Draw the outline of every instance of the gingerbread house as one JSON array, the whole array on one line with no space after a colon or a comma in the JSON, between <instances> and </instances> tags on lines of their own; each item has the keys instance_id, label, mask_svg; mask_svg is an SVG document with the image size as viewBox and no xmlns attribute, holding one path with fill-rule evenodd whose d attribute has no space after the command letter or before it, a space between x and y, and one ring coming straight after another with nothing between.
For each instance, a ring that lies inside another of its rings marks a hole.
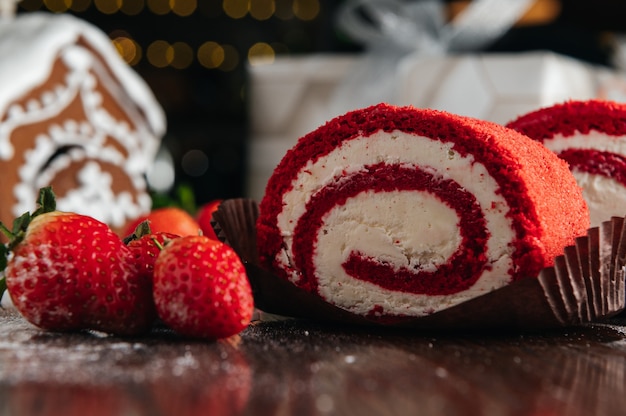
<instances>
[{"instance_id":1,"label":"gingerbread house","mask_svg":"<svg viewBox=\"0 0 626 416\"><path fill-rule=\"evenodd\" d=\"M151 203L145 178L157 151L166 126L164 113L147 84L121 58L109 38L96 27L71 15L36 12L19 14L15 17L0 20L0 221L9 225L16 216L35 208L39 188L51 185L57 197L57 209L88 214L120 230L128 222L149 211Z\"/></svg>"}]
</instances>

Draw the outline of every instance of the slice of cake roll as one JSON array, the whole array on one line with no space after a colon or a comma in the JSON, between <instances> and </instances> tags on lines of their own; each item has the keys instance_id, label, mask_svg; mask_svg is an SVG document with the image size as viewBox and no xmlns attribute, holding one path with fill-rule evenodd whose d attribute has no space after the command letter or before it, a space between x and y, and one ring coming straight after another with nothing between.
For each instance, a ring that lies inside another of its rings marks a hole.
<instances>
[{"instance_id":1,"label":"slice of cake roll","mask_svg":"<svg viewBox=\"0 0 626 416\"><path fill-rule=\"evenodd\" d=\"M521 116L508 124L508 126L542 143L568 163L578 183L581 187L589 209L592 227L598 226L604 221L610 220L612 216L626 216L626 105L610 101L590 100L588 101L571 101L550 106Z\"/></svg>"},{"instance_id":2,"label":"slice of cake roll","mask_svg":"<svg viewBox=\"0 0 626 416\"><path fill-rule=\"evenodd\" d=\"M334 305L355 314L382 320L393 317L416 317L428 315L502 287L518 279L533 278L580 235L584 234L589 226L588 211L580 189L565 162L539 143L513 130L492 123L436 111L380 104L337 117L304 137L285 155L271 177L259 207L260 213L257 224L257 241L261 266Z\"/></svg>"}]
</instances>

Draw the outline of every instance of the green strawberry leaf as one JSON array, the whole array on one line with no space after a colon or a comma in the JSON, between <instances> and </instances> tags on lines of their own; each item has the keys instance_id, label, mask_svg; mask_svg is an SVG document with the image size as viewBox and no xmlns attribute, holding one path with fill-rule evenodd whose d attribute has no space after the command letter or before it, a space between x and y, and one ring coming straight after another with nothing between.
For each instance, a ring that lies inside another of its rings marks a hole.
<instances>
[{"instance_id":1,"label":"green strawberry leaf","mask_svg":"<svg viewBox=\"0 0 626 416\"><path fill-rule=\"evenodd\" d=\"M39 191L38 204L38 208L33 212L32 217L35 217L44 213L51 212L56 210L56 200L55 195L51 187L49 186L40 189Z\"/></svg>"},{"instance_id":2,"label":"green strawberry leaf","mask_svg":"<svg viewBox=\"0 0 626 416\"><path fill-rule=\"evenodd\" d=\"M10 251L20 243L23 239L27 229L33 218L34 218L45 213L51 212L56 210L56 199L51 187L50 186L39 189L39 196L37 202L39 207L32 213L26 212L20 216L14 219L12 230L7 233L7 228L0 223L1 231L9 238L8 249Z\"/></svg>"},{"instance_id":3,"label":"green strawberry leaf","mask_svg":"<svg viewBox=\"0 0 626 416\"><path fill-rule=\"evenodd\" d=\"M151 234L150 222L147 220L138 224L133 233L127 236L123 240L124 244L128 245L132 241L140 239L142 236Z\"/></svg>"},{"instance_id":4,"label":"green strawberry leaf","mask_svg":"<svg viewBox=\"0 0 626 416\"><path fill-rule=\"evenodd\" d=\"M7 265L9 249L5 244L0 244L0 299L2 295L7 288L6 284L6 280L3 273Z\"/></svg>"},{"instance_id":5,"label":"green strawberry leaf","mask_svg":"<svg viewBox=\"0 0 626 416\"><path fill-rule=\"evenodd\" d=\"M10 238L14 238L17 234L26 230L32 218L31 214L29 212L25 212L25 213L18 217L14 219Z\"/></svg>"}]
</instances>

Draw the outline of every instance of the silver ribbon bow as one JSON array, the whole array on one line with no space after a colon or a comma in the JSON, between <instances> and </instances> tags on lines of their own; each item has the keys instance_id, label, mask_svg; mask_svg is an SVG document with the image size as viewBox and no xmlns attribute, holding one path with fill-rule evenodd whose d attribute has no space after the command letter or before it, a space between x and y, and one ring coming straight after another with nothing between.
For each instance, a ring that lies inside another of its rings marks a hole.
<instances>
[{"instance_id":1,"label":"silver ribbon bow","mask_svg":"<svg viewBox=\"0 0 626 416\"><path fill-rule=\"evenodd\" d=\"M391 100L395 72L402 58L410 54L421 56L443 55L447 53L455 53L477 51L488 46L499 38L513 26L532 4L534 0L474 0L449 23L446 18L445 4L439 0L406 1L396 0L348 0L338 11L336 16L338 28L355 41L364 45L366 49L357 71L341 82L331 103L332 110L337 114L353 109Z\"/></svg>"}]
</instances>

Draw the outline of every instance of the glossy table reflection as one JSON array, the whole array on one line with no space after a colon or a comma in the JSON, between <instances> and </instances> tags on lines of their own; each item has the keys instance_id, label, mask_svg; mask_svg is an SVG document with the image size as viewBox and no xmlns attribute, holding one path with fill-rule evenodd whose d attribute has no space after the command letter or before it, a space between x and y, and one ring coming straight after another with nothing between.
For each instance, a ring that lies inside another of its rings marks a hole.
<instances>
[{"instance_id":1,"label":"glossy table reflection","mask_svg":"<svg viewBox=\"0 0 626 416\"><path fill-rule=\"evenodd\" d=\"M218 342L205 342L183 339L165 330L156 330L148 336L139 338L117 338L95 333L59 334L43 332L31 326L14 313L0 309L0 415L292 415L546 415L624 415L626 407L626 330L626 319L614 319L607 323L540 333L420 333L395 330L333 326L299 321L258 322L252 325L238 337Z\"/></svg>"}]
</instances>

